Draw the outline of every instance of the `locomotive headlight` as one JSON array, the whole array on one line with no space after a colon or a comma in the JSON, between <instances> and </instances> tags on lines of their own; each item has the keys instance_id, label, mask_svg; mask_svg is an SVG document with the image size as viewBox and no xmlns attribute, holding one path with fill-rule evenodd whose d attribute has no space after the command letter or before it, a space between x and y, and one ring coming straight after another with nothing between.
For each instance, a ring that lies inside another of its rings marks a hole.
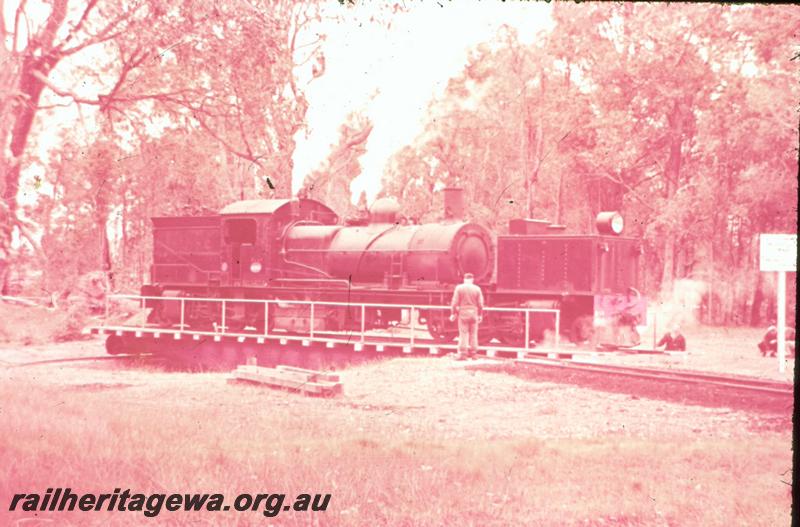
<instances>
[{"instance_id":1,"label":"locomotive headlight","mask_svg":"<svg viewBox=\"0 0 800 527\"><path fill-rule=\"evenodd\" d=\"M622 216L617 213L613 218L611 224L611 228L614 233L618 235L622 233L624 226L624 220Z\"/></svg>"},{"instance_id":2,"label":"locomotive headlight","mask_svg":"<svg viewBox=\"0 0 800 527\"><path fill-rule=\"evenodd\" d=\"M619 235L622 233L624 226L624 219L618 212L612 211L607 211L605 212L600 212L596 219L596 225L597 229L600 234L608 234Z\"/></svg>"},{"instance_id":3,"label":"locomotive headlight","mask_svg":"<svg viewBox=\"0 0 800 527\"><path fill-rule=\"evenodd\" d=\"M222 262L220 268L222 272L227 272L228 268L228 263L226 262Z\"/></svg>"},{"instance_id":4,"label":"locomotive headlight","mask_svg":"<svg viewBox=\"0 0 800 527\"><path fill-rule=\"evenodd\" d=\"M262 268L262 266L260 262L252 262L250 266L250 272L255 274L261 272Z\"/></svg>"}]
</instances>

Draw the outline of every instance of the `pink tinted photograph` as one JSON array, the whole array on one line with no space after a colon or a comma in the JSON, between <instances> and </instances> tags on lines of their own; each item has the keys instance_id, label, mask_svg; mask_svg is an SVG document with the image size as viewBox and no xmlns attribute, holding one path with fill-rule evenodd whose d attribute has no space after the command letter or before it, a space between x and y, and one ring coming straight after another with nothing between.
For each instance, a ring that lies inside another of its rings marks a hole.
<instances>
[{"instance_id":1,"label":"pink tinted photograph","mask_svg":"<svg viewBox=\"0 0 800 527\"><path fill-rule=\"evenodd\" d=\"M798 194L800 11L796 6L745 4L215 0L0 0L0 459L0 524L21 527L61 525L500 526L790 526L793 522L793 442Z\"/></svg>"}]
</instances>

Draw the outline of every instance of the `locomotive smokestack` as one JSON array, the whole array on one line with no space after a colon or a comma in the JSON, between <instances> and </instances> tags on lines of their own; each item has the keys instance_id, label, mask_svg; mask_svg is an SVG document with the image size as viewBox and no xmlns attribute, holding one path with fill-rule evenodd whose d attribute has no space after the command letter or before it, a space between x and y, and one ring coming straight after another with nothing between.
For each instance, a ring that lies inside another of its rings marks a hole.
<instances>
[{"instance_id":1,"label":"locomotive smokestack","mask_svg":"<svg viewBox=\"0 0 800 527\"><path fill-rule=\"evenodd\" d=\"M442 190L444 197L444 218L447 219L463 220L465 215L465 190L462 188L453 187L443 188Z\"/></svg>"}]
</instances>

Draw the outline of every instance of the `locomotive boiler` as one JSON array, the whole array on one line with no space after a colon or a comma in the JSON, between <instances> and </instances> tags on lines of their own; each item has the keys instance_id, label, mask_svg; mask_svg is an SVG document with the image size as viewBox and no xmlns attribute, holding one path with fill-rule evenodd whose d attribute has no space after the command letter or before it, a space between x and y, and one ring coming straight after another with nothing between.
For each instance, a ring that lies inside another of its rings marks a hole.
<instances>
[{"instance_id":1,"label":"locomotive boiler","mask_svg":"<svg viewBox=\"0 0 800 527\"><path fill-rule=\"evenodd\" d=\"M490 312L480 330L483 340L497 339L509 345L522 345L525 335L538 342L553 320L531 321L530 333L525 332L525 316L513 308L538 307L560 310L560 330L578 341L590 339L599 327L614 325L632 328L643 315L644 302L638 292L640 241L621 236L621 216L610 212L598 217L598 233L578 235L565 233L562 227L535 220L512 220L507 234L496 235L482 225L464 220L464 190L445 189L445 213L440 221L418 225L405 219L395 199L378 199L364 217L341 221L334 211L314 199L246 200L225 206L217 216L153 218L154 247L151 283L142 288L142 294L151 298L147 303L150 323L171 326L180 318L182 324L197 329L208 329L221 319L236 331L273 331L298 332L377 328L399 323L407 306L419 306L420 322L437 341L453 340L457 332L446 311L424 307L448 305L454 287L466 273L472 273L483 290L488 306L509 308L501 313ZM182 305L157 299L163 297L230 299L228 303L193 301ZM249 303L235 300L283 300L267 313L257 302ZM340 305L318 305L315 317L309 317L308 307L297 302L310 300ZM348 303L382 304L362 311L347 308ZM630 344L637 340L632 330Z\"/></svg>"},{"instance_id":2,"label":"locomotive boiler","mask_svg":"<svg viewBox=\"0 0 800 527\"><path fill-rule=\"evenodd\" d=\"M431 287L440 284L456 284L465 273L473 273L478 281L488 282L491 278L494 261L492 233L480 225L456 220L446 220L438 223L418 225L404 224L398 203L391 199L378 199L371 209L368 224L359 226L323 225L301 222L288 228L284 240L283 251L286 261L317 269L327 277L343 279L360 284L378 284L394 280L389 286Z\"/></svg>"}]
</instances>

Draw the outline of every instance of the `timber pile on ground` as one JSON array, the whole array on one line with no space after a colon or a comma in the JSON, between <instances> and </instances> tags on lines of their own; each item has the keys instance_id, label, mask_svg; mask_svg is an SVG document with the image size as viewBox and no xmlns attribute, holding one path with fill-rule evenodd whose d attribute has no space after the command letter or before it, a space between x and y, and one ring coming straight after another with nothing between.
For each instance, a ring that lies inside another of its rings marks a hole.
<instances>
[{"instance_id":1,"label":"timber pile on ground","mask_svg":"<svg viewBox=\"0 0 800 527\"><path fill-rule=\"evenodd\" d=\"M231 380L262 384L272 387L294 390L310 395L325 396L332 396L342 393L342 385L338 375L284 365L279 365L274 368L262 367L254 365L240 365L233 371Z\"/></svg>"}]
</instances>

